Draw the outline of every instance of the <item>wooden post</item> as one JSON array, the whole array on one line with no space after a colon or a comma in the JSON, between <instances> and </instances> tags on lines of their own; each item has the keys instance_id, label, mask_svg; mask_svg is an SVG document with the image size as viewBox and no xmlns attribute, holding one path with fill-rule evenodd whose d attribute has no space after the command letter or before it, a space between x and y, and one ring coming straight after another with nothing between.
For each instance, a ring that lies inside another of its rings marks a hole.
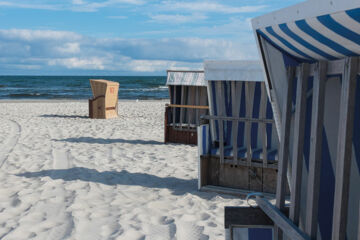
<instances>
[{"instance_id":1,"label":"wooden post","mask_svg":"<svg viewBox=\"0 0 360 240\"><path fill-rule=\"evenodd\" d=\"M172 108L171 111L172 109L173 117L173 128L175 131L176 117L176 108ZM175 84L173 87L174 91L173 98L174 96L174 100L172 104L177 104L176 99L177 95L176 97L176 90L177 86Z\"/></svg>"},{"instance_id":2,"label":"wooden post","mask_svg":"<svg viewBox=\"0 0 360 240\"><path fill-rule=\"evenodd\" d=\"M287 87L285 93L285 101L283 105L283 108L281 116L282 121L281 122L281 131L279 151L278 176L277 174L276 202L276 206L281 212L284 208L285 204L285 200L287 177L287 172L289 153L289 144L291 119L292 101L293 83L295 75L295 67L289 67L287 75L288 82ZM275 227L275 239L280 240L282 239L282 234L281 230L277 227Z\"/></svg>"},{"instance_id":3,"label":"wooden post","mask_svg":"<svg viewBox=\"0 0 360 240\"><path fill-rule=\"evenodd\" d=\"M185 87L183 86L181 86L181 105L185 105L184 100L185 102L184 96L185 98ZM180 122L179 120L180 125L180 129L184 128L183 127L182 124L183 126L183 120L184 108L180 108Z\"/></svg>"},{"instance_id":4,"label":"wooden post","mask_svg":"<svg viewBox=\"0 0 360 240\"><path fill-rule=\"evenodd\" d=\"M240 85L241 83L242 82L238 83L236 81L232 81L231 84L232 107L232 109L233 117L239 117L239 109L240 101L241 97L236 98L238 97L236 96L240 96L241 92L241 88L240 87L240 92L237 92L237 85ZM232 122L232 137L233 145L233 160L234 164L237 164L238 160L238 151L237 144L238 146L237 140L238 130L238 126L239 122L234 120ZM239 99L240 100L238 101L236 100Z\"/></svg>"},{"instance_id":5,"label":"wooden post","mask_svg":"<svg viewBox=\"0 0 360 240\"><path fill-rule=\"evenodd\" d=\"M267 124L265 123L259 123L259 126L261 130L262 143L263 163L263 168L267 168L268 163L267 160L267 133L266 128ZM260 118L264 119L266 118L267 102L267 95L265 85L265 83L261 83L261 98L260 105L261 103L260 110Z\"/></svg>"},{"instance_id":6,"label":"wooden post","mask_svg":"<svg viewBox=\"0 0 360 240\"><path fill-rule=\"evenodd\" d=\"M346 230L349 193L350 175L352 152L352 141L354 125L355 97L356 83L358 71L358 57L345 58L344 71L342 81L340 108L340 114L338 136L337 150L335 183L334 206L332 237L333 240L342 239L346 239Z\"/></svg>"},{"instance_id":7,"label":"wooden post","mask_svg":"<svg viewBox=\"0 0 360 240\"><path fill-rule=\"evenodd\" d=\"M250 122L246 121L245 124L245 134L246 138L247 154L247 163L250 168L251 165L252 156L251 141L251 128L252 124ZM249 82L245 82L245 90L246 108L246 116L247 118L251 118L253 105L253 99L251 99Z\"/></svg>"},{"instance_id":8,"label":"wooden post","mask_svg":"<svg viewBox=\"0 0 360 240\"><path fill-rule=\"evenodd\" d=\"M320 183L320 179L322 155L322 141L324 110L325 88L325 84L327 69L327 63L323 61L319 61L314 71L313 95L312 110L311 132L310 141L309 171L308 180L306 221L305 228L308 235L313 239L315 239L317 234L318 218L318 206Z\"/></svg>"},{"instance_id":9,"label":"wooden post","mask_svg":"<svg viewBox=\"0 0 360 240\"><path fill-rule=\"evenodd\" d=\"M298 73L296 101L295 116L294 124L292 166L291 184L290 188L291 192L291 203L289 217L293 222L294 224L298 226L299 222L300 202L302 169L303 163L303 156L304 136L306 109L307 91L307 87L309 75L309 64L305 63L298 68L299 72Z\"/></svg>"},{"instance_id":10,"label":"wooden post","mask_svg":"<svg viewBox=\"0 0 360 240\"><path fill-rule=\"evenodd\" d=\"M222 82L217 82L217 86L216 90L217 94L216 98L218 102L217 101L218 112L219 116L224 116L224 103L223 105L224 100L223 96L224 96L223 92L224 90L223 89ZM224 162L224 130L223 126L224 120L220 119L218 120L219 130L219 147L220 159L220 163L223 164Z\"/></svg>"}]
</instances>

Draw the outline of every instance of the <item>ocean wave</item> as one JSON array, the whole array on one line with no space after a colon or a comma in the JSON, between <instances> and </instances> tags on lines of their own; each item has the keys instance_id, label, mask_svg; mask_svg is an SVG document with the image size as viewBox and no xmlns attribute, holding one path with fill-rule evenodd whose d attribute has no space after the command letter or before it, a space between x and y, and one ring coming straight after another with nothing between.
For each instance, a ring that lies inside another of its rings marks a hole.
<instances>
[{"instance_id":1,"label":"ocean wave","mask_svg":"<svg viewBox=\"0 0 360 240\"><path fill-rule=\"evenodd\" d=\"M135 91L139 92L156 91L164 91L168 89L168 87L166 86L162 86L151 88L121 88L121 87L120 85L119 91Z\"/></svg>"}]
</instances>

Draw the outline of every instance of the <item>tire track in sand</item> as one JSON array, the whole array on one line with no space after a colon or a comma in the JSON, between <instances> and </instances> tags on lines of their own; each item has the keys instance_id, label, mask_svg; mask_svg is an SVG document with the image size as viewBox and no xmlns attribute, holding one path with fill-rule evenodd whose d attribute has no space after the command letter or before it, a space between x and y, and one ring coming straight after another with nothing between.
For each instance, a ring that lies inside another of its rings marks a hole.
<instances>
[{"instance_id":1,"label":"tire track in sand","mask_svg":"<svg viewBox=\"0 0 360 240\"><path fill-rule=\"evenodd\" d=\"M1 146L0 151L0 168L2 168L2 167L7 160L9 156L17 144L20 136L21 134L21 128L20 124L15 121L16 120L4 119L2 117L1 121L4 121L9 123L11 129L9 134L3 144L0 145Z\"/></svg>"}]
</instances>

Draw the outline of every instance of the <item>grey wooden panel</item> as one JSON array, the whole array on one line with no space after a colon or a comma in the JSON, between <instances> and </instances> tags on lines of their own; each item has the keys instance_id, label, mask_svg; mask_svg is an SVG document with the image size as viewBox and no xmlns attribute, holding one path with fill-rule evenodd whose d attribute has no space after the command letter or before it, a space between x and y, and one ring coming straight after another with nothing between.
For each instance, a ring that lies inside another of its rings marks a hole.
<instances>
[{"instance_id":1,"label":"grey wooden panel","mask_svg":"<svg viewBox=\"0 0 360 240\"><path fill-rule=\"evenodd\" d=\"M259 196L256 196L256 201L258 205L267 215L274 223L277 226L282 230L285 236L292 240L310 240L310 238L295 225L277 208L264 198ZM275 237L275 239L279 239L277 238Z\"/></svg>"},{"instance_id":2,"label":"grey wooden panel","mask_svg":"<svg viewBox=\"0 0 360 240\"><path fill-rule=\"evenodd\" d=\"M346 238L346 231L348 207L349 196L350 174L352 151L352 141L354 125L355 97L356 84L358 68L358 57L346 58L345 63L342 81L340 107L340 112L339 127L337 149L335 182L334 205L333 220L332 239L334 240Z\"/></svg>"},{"instance_id":3,"label":"grey wooden panel","mask_svg":"<svg viewBox=\"0 0 360 240\"><path fill-rule=\"evenodd\" d=\"M307 87L309 75L309 64L305 63L298 68L298 73L295 114L293 140L292 171L290 187L291 191L291 197L290 218L296 226L299 224L300 200L303 159L304 136L306 109Z\"/></svg>"},{"instance_id":4,"label":"grey wooden panel","mask_svg":"<svg viewBox=\"0 0 360 240\"><path fill-rule=\"evenodd\" d=\"M263 167L266 168L267 168L267 140L266 123L261 123L259 124L262 142L263 163ZM267 95L265 85L265 83L261 83L261 98L260 105L261 103L260 110L260 118L266 118L267 100Z\"/></svg>"},{"instance_id":5,"label":"grey wooden panel","mask_svg":"<svg viewBox=\"0 0 360 240\"><path fill-rule=\"evenodd\" d=\"M317 234L318 221L318 212L320 181L322 150L322 144L324 111L325 89L325 84L327 68L327 62L320 61L314 70L314 74L312 112L310 146L309 167L308 184L306 206L307 207L305 228L306 232L310 237L315 239Z\"/></svg>"},{"instance_id":6,"label":"grey wooden panel","mask_svg":"<svg viewBox=\"0 0 360 240\"><path fill-rule=\"evenodd\" d=\"M195 91L195 103L198 107L200 104L200 94L201 88L199 87L197 87ZM195 115L196 121L196 125L199 126L199 117L200 117L199 115L200 111L199 109L195 109Z\"/></svg>"},{"instance_id":7,"label":"grey wooden panel","mask_svg":"<svg viewBox=\"0 0 360 240\"><path fill-rule=\"evenodd\" d=\"M289 153L290 130L291 122L292 99L293 91L293 83L295 75L295 67L289 67L287 74L288 83L285 89L285 97L286 101L284 103L282 111L281 122L281 131L279 151L278 175L277 177L276 200L276 205L278 209L283 210L285 205L286 184L287 178L287 172ZM282 239L282 234L276 226L275 231L275 239Z\"/></svg>"}]
</instances>

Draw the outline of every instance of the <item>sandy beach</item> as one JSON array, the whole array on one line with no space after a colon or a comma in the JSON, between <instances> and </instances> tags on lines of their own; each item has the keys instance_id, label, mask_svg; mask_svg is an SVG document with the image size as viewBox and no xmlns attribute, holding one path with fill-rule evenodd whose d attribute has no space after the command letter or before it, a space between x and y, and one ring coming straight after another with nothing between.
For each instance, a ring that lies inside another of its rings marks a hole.
<instances>
[{"instance_id":1,"label":"sandy beach","mask_svg":"<svg viewBox=\"0 0 360 240\"><path fill-rule=\"evenodd\" d=\"M14 239L122 239L126 240L139 239L176 239L180 240L193 239L224 239L224 206L234 206L244 204L244 200L234 197L197 191L197 147L177 144L163 144L164 105L166 101L119 101L119 118L107 120L88 119L88 101L0 101L0 238L5 240Z\"/></svg>"}]
</instances>

